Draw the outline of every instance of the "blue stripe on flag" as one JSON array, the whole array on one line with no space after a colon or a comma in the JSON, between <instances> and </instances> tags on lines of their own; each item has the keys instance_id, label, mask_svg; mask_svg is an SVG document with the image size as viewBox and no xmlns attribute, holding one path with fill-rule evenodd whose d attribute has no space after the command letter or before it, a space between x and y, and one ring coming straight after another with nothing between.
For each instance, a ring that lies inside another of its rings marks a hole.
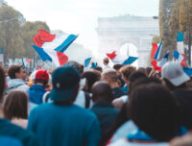
<instances>
[{"instance_id":1,"label":"blue stripe on flag","mask_svg":"<svg viewBox=\"0 0 192 146\"><path fill-rule=\"evenodd\" d=\"M129 65L135 62L138 58L139 57L134 57L130 56L129 58L128 56L128 60L127 58L123 63L123 65Z\"/></svg>"},{"instance_id":2,"label":"blue stripe on flag","mask_svg":"<svg viewBox=\"0 0 192 146\"><path fill-rule=\"evenodd\" d=\"M55 51L62 52L62 53L74 42L72 41L76 41L74 40L79 36L72 34L70 34L63 42L61 45L56 48L55 47Z\"/></svg>"},{"instance_id":3,"label":"blue stripe on flag","mask_svg":"<svg viewBox=\"0 0 192 146\"><path fill-rule=\"evenodd\" d=\"M44 61L48 61L52 62L52 58L41 48L37 46L34 45L32 46L34 49L38 54L40 58Z\"/></svg>"},{"instance_id":4,"label":"blue stripe on flag","mask_svg":"<svg viewBox=\"0 0 192 146\"><path fill-rule=\"evenodd\" d=\"M93 62L91 66L91 68L95 69L97 66L97 62Z\"/></svg>"},{"instance_id":5,"label":"blue stripe on flag","mask_svg":"<svg viewBox=\"0 0 192 146\"><path fill-rule=\"evenodd\" d=\"M192 75L192 68L183 68L184 72L189 76L191 77Z\"/></svg>"},{"instance_id":6,"label":"blue stripe on flag","mask_svg":"<svg viewBox=\"0 0 192 146\"><path fill-rule=\"evenodd\" d=\"M161 41L155 54L154 59L157 60L159 59L161 51L162 51L163 45L162 41Z\"/></svg>"},{"instance_id":7,"label":"blue stripe on flag","mask_svg":"<svg viewBox=\"0 0 192 146\"><path fill-rule=\"evenodd\" d=\"M174 59L178 60L180 55L180 53L176 50L174 50L173 55Z\"/></svg>"},{"instance_id":8,"label":"blue stripe on flag","mask_svg":"<svg viewBox=\"0 0 192 146\"><path fill-rule=\"evenodd\" d=\"M171 51L167 51L163 58L158 62L158 64L161 68L165 63L167 63L169 58L170 52Z\"/></svg>"},{"instance_id":9,"label":"blue stripe on flag","mask_svg":"<svg viewBox=\"0 0 192 146\"><path fill-rule=\"evenodd\" d=\"M90 63L92 58L90 57L86 59L85 59L84 63L84 67L88 67Z\"/></svg>"},{"instance_id":10,"label":"blue stripe on flag","mask_svg":"<svg viewBox=\"0 0 192 146\"><path fill-rule=\"evenodd\" d=\"M182 32L177 32L177 42L183 42L184 40L184 33Z\"/></svg>"}]
</instances>

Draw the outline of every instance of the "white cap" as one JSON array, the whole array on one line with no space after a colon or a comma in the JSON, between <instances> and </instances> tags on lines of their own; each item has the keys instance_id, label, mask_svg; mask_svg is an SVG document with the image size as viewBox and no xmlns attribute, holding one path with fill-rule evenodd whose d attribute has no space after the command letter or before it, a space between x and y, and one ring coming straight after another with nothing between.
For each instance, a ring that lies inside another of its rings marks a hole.
<instances>
[{"instance_id":1,"label":"white cap","mask_svg":"<svg viewBox=\"0 0 192 146\"><path fill-rule=\"evenodd\" d=\"M169 62L165 64L162 69L162 78L164 78L171 82L174 86L179 86L186 82L190 80L190 78L183 70L181 66L178 62Z\"/></svg>"}]
</instances>

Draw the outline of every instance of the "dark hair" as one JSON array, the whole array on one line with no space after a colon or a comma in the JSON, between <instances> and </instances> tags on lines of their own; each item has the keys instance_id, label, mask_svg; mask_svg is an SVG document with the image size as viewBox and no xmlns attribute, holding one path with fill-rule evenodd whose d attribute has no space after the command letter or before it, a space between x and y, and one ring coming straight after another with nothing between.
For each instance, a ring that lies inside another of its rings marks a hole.
<instances>
[{"instance_id":1,"label":"dark hair","mask_svg":"<svg viewBox=\"0 0 192 146\"><path fill-rule=\"evenodd\" d=\"M103 70L102 67L98 66L93 69L94 70L98 71L102 73Z\"/></svg>"},{"instance_id":2,"label":"dark hair","mask_svg":"<svg viewBox=\"0 0 192 146\"><path fill-rule=\"evenodd\" d=\"M102 73L102 78L101 76L102 80L103 80L107 81L109 84L114 83L120 83L120 82L117 72L114 70L107 70L107 71Z\"/></svg>"},{"instance_id":3,"label":"dark hair","mask_svg":"<svg viewBox=\"0 0 192 146\"><path fill-rule=\"evenodd\" d=\"M110 86L107 82L103 81L99 81L95 83L92 88L92 99L95 101L102 101L111 103L113 99L112 96L113 98L112 90Z\"/></svg>"},{"instance_id":4,"label":"dark hair","mask_svg":"<svg viewBox=\"0 0 192 146\"><path fill-rule=\"evenodd\" d=\"M4 114L5 118L12 120L10 119L14 118L18 118L27 119L28 117L28 98L26 94L24 92L20 91L13 91L9 93L5 99L4 106Z\"/></svg>"},{"instance_id":5,"label":"dark hair","mask_svg":"<svg viewBox=\"0 0 192 146\"><path fill-rule=\"evenodd\" d=\"M82 89L87 92L91 92L91 89L93 85L95 82L100 80L101 76L100 72L93 70L94 71L91 70L89 71L87 71L82 74L82 78L85 78L86 80L86 84L84 88Z\"/></svg>"},{"instance_id":6,"label":"dark hair","mask_svg":"<svg viewBox=\"0 0 192 146\"><path fill-rule=\"evenodd\" d=\"M47 87L48 81L46 80L38 79L34 79L34 82L35 84L40 83L45 87Z\"/></svg>"},{"instance_id":7,"label":"dark hair","mask_svg":"<svg viewBox=\"0 0 192 146\"><path fill-rule=\"evenodd\" d=\"M112 67L117 71L118 71L124 66L121 64L116 64Z\"/></svg>"},{"instance_id":8,"label":"dark hair","mask_svg":"<svg viewBox=\"0 0 192 146\"><path fill-rule=\"evenodd\" d=\"M2 102L3 98L3 94L5 87L5 74L3 69L0 65L0 104Z\"/></svg>"},{"instance_id":9,"label":"dark hair","mask_svg":"<svg viewBox=\"0 0 192 146\"><path fill-rule=\"evenodd\" d=\"M123 66L120 70L120 71L124 77L125 78L128 80L129 77L131 73L132 73L137 70L136 69L136 68L132 66L130 66L126 65L128 66Z\"/></svg>"},{"instance_id":10,"label":"dark hair","mask_svg":"<svg viewBox=\"0 0 192 146\"><path fill-rule=\"evenodd\" d=\"M8 75L11 79L15 79L16 77L16 73L19 73L21 71L22 67L18 65L12 65L8 70Z\"/></svg>"},{"instance_id":11,"label":"dark hair","mask_svg":"<svg viewBox=\"0 0 192 146\"><path fill-rule=\"evenodd\" d=\"M128 80L131 82L133 82L139 79L140 78L145 78L148 76L144 75L146 74L140 71L135 71L133 72L129 75Z\"/></svg>"},{"instance_id":12,"label":"dark hair","mask_svg":"<svg viewBox=\"0 0 192 146\"><path fill-rule=\"evenodd\" d=\"M138 70L139 71L144 73L145 75L146 73L146 69L143 67L139 67Z\"/></svg>"},{"instance_id":13,"label":"dark hair","mask_svg":"<svg viewBox=\"0 0 192 146\"><path fill-rule=\"evenodd\" d=\"M161 80L160 80L157 78L140 78L134 82L131 82L129 85L129 89L128 94L132 94L131 93L134 89L135 88L138 86L144 84L142 85L146 85L152 83L161 84Z\"/></svg>"},{"instance_id":14,"label":"dark hair","mask_svg":"<svg viewBox=\"0 0 192 146\"><path fill-rule=\"evenodd\" d=\"M141 85L135 88L131 93L129 97L128 108L128 114L130 117L136 124L139 128L148 134L153 138L156 140L161 141L168 141L178 134L179 128L179 122L177 118L179 114L179 110L175 99L167 89L162 85L151 83L152 84L145 85Z\"/></svg>"},{"instance_id":15,"label":"dark hair","mask_svg":"<svg viewBox=\"0 0 192 146\"><path fill-rule=\"evenodd\" d=\"M109 59L108 58L104 58L103 61L104 65L107 65L109 63Z\"/></svg>"},{"instance_id":16,"label":"dark hair","mask_svg":"<svg viewBox=\"0 0 192 146\"><path fill-rule=\"evenodd\" d=\"M69 65L73 67L75 68L73 69L75 69L81 74L82 74L84 70L84 66L79 63L75 61L70 61L66 64L64 65Z\"/></svg>"}]
</instances>

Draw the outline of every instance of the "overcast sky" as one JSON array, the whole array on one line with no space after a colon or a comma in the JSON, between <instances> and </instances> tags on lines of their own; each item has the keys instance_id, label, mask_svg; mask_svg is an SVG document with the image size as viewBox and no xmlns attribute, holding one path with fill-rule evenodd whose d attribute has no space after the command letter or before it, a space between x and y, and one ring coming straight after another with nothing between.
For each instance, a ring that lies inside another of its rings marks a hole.
<instances>
[{"instance_id":1,"label":"overcast sky","mask_svg":"<svg viewBox=\"0 0 192 146\"><path fill-rule=\"evenodd\" d=\"M64 31L68 33L72 33L81 34L77 41L82 43L87 47L91 47L96 44L95 40L90 41L90 37L91 38L95 39L96 37L95 29L97 25L97 17L107 17L123 15L128 14L140 16L158 16L158 6L159 0L5 0L8 4L12 6L23 14L27 21L34 21L38 20L46 22L52 30L58 29Z\"/></svg>"}]
</instances>

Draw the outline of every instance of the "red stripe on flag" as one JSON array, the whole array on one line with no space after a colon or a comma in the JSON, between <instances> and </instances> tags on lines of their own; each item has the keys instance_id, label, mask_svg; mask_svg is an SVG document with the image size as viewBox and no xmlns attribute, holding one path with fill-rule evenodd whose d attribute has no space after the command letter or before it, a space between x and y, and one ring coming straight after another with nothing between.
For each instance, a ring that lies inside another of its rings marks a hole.
<instances>
[{"instance_id":1,"label":"red stripe on flag","mask_svg":"<svg viewBox=\"0 0 192 146\"><path fill-rule=\"evenodd\" d=\"M58 60L60 65L63 65L67 63L68 61L68 55L67 57L64 53L60 52L57 52L57 54Z\"/></svg>"},{"instance_id":2,"label":"red stripe on flag","mask_svg":"<svg viewBox=\"0 0 192 146\"><path fill-rule=\"evenodd\" d=\"M158 47L157 43L152 43L152 47L150 57L151 61L155 60L154 59L154 57L158 49Z\"/></svg>"},{"instance_id":3,"label":"red stripe on flag","mask_svg":"<svg viewBox=\"0 0 192 146\"><path fill-rule=\"evenodd\" d=\"M154 59L151 63L152 66L155 71L157 71L161 72L161 67L159 67L157 61L155 60Z\"/></svg>"},{"instance_id":4,"label":"red stripe on flag","mask_svg":"<svg viewBox=\"0 0 192 146\"><path fill-rule=\"evenodd\" d=\"M108 58L110 58L112 60L117 56L115 51L111 52L113 53L108 53L106 54Z\"/></svg>"},{"instance_id":5,"label":"red stripe on flag","mask_svg":"<svg viewBox=\"0 0 192 146\"><path fill-rule=\"evenodd\" d=\"M34 42L36 46L41 47L42 47L42 45L46 42L50 42L54 40L55 39L55 35L51 34L48 32L42 29L40 29L37 34L33 37L33 42Z\"/></svg>"}]
</instances>

